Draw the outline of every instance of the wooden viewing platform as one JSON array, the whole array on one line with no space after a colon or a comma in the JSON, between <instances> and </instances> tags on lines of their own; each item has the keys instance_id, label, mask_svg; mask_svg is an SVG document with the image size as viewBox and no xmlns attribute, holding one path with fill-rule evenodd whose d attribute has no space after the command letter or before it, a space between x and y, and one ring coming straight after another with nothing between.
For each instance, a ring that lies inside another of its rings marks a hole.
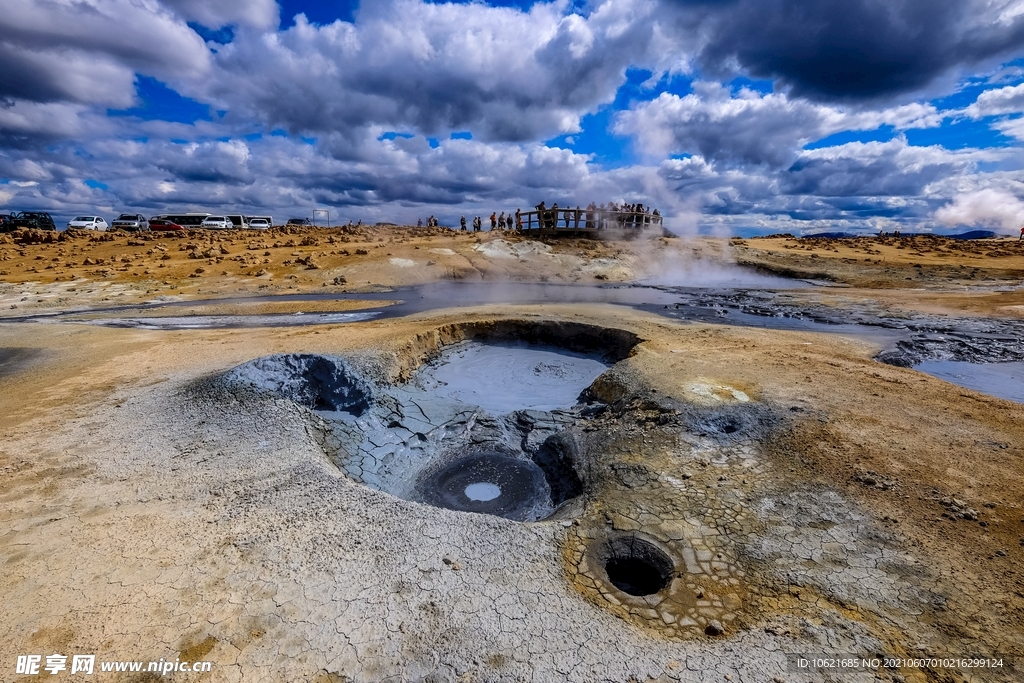
<instances>
[{"instance_id":1,"label":"wooden viewing platform","mask_svg":"<svg viewBox=\"0 0 1024 683\"><path fill-rule=\"evenodd\" d=\"M603 210L599 209L592 210L567 208L520 212L521 225L517 226L521 232L536 235L588 235L599 237L604 235L620 237L638 236L656 231L659 236L664 233L663 216L653 213Z\"/></svg>"}]
</instances>

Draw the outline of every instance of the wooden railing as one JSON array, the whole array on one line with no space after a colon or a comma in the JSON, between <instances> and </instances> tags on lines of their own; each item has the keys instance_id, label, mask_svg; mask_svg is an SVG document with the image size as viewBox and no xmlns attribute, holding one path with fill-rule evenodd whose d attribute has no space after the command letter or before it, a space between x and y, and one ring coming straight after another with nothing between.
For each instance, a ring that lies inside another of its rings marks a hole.
<instances>
[{"instance_id":1,"label":"wooden railing","mask_svg":"<svg viewBox=\"0 0 1024 683\"><path fill-rule=\"evenodd\" d=\"M559 208L542 211L521 212L520 216L521 224L518 228L525 232L533 231L544 232L616 230L623 231L640 231L653 228L661 229L663 225L663 216L644 212L633 212Z\"/></svg>"}]
</instances>

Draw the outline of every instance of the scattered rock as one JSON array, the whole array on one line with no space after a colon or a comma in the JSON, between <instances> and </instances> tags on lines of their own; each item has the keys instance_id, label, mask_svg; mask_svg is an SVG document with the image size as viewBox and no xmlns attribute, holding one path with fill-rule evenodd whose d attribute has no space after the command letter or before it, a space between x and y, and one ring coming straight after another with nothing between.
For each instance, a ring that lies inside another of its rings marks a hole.
<instances>
[{"instance_id":1,"label":"scattered rock","mask_svg":"<svg viewBox=\"0 0 1024 683\"><path fill-rule=\"evenodd\" d=\"M945 497L938 502L948 511L942 515L950 519L962 519L972 521L977 521L979 513L974 509L969 507L964 501L955 498Z\"/></svg>"},{"instance_id":2,"label":"scattered rock","mask_svg":"<svg viewBox=\"0 0 1024 683\"><path fill-rule=\"evenodd\" d=\"M869 470L854 473L853 480L866 486L876 488L880 490L889 490L898 486L898 481L894 479L886 479L874 471Z\"/></svg>"},{"instance_id":3,"label":"scattered rock","mask_svg":"<svg viewBox=\"0 0 1024 683\"><path fill-rule=\"evenodd\" d=\"M721 624L721 623L716 620L711 620L708 624L705 629L705 633L710 636L719 636L724 633L724 629Z\"/></svg>"}]
</instances>

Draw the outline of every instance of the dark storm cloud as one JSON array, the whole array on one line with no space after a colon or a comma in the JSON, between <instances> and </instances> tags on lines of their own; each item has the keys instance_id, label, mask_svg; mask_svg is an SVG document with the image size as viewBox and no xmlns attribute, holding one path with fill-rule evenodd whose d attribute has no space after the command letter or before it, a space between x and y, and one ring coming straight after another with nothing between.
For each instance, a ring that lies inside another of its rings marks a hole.
<instances>
[{"instance_id":1,"label":"dark storm cloud","mask_svg":"<svg viewBox=\"0 0 1024 683\"><path fill-rule=\"evenodd\" d=\"M1011 0L750 0L699 1L669 0L669 4L684 8L686 31L696 28L707 39L699 59L710 71L728 71L734 63L753 76L780 80L793 88L792 93L820 99L869 99L918 90L955 67L974 65L989 59L1024 53L1024 16Z\"/></svg>"}]
</instances>

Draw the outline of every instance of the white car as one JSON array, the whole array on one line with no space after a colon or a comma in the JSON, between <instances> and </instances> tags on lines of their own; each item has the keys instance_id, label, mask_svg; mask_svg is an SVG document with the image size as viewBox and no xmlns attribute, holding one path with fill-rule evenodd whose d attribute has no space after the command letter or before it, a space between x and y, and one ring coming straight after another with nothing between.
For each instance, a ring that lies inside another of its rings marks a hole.
<instances>
[{"instance_id":1,"label":"white car","mask_svg":"<svg viewBox=\"0 0 1024 683\"><path fill-rule=\"evenodd\" d=\"M111 226L113 230L139 231L148 230L148 222L144 215L138 214L121 214L112 222Z\"/></svg>"},{"instance_id":2,"label":"white car","mask_svg":"<svg viewBox=\"0 0 1024 683\"><path fill-rule=\"evenodd\" d=\"M253 218L248 223L248 228L251 229L262 230L266 230L270 228L270 224L266 219L258 218Z\"/></svg>"},{"instance_id":3,"label":"white car","mask_svg":"<svg viewBox=\"0 0 1024 683\"><path fill-rule=\"evenodd\" d=\"M203 229L215 229L222 230L231 229L234 227L232 222L225 216L214 216L212 215L205 218L202 222L200 226Z\"/></svg>"},{"instance_id":4,"label":"white car","mask_svg":"<svg viewBox=\"0 0 1024 683\"><path fill-rule=\"evenodd\" d=\"M106 231L109 228L106 222L102 217L96 216L78 216L67 223L67 229L82 229Z\"/></svg>"}]
</instances>

